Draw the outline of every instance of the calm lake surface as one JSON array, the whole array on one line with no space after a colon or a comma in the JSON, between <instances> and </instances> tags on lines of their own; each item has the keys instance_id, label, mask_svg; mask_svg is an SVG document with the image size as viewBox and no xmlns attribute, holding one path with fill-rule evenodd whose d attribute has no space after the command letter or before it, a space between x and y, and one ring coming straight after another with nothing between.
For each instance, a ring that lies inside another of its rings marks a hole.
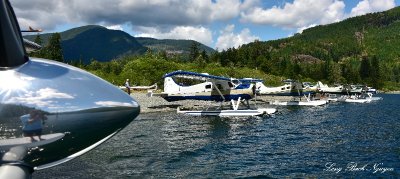
<instances>
[{"instance_id":1,"label":"calm lake surface","mask_svg":"<svg viewBox=\"0 0 400 179\"><path fill-rule=\"evenodd\" d=\"M389 95L379 94L385 99L366 104L332 103L324 107L278 107L279 113L271 117L259 118L239 118L193 117L172 113L160 113L142 114L126 128L104 144L79 158L56 167L33 173L34 178L181 178L250 178L254 177L265 178L306 178L310 177L327 178L345 177L366 178L400 178L400 95Z\"/></svg>"}]
</instances>

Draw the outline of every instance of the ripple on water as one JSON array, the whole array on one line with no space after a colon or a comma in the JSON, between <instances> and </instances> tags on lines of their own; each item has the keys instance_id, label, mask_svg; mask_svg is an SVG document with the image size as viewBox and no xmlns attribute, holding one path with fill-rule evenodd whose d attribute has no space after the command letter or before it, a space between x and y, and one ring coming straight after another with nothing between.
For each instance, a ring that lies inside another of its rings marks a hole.
<instances>
[{"instance_id":1,"label":"ripple on water","mask_svg":"<svg viewBox=\"0 0 400 179\"><path fill-rule=\"evenodd\" d=\"M278 107L279 113L271 117L242 118L194 117L172 113L156 113L142 114L131 124L103 145L78 159L52 169L36 172L33 177L44 178L64 177L69 178L148 178L152 177L157 178L265 178L321 178L350 177L360 178L377 177L399 177L400 167L400 119L398 114L400 103L400 95L383 95L384 100L367 104L331 103L324 107ZM373 174L369 172L344 172L336 173L325 171L327 162L333 162L345 168L348 163L353 162L372 165L376 163L383 163L385 167L395 168L395 172L388 172L381 174Z\"/></svg>"}]
</instances>

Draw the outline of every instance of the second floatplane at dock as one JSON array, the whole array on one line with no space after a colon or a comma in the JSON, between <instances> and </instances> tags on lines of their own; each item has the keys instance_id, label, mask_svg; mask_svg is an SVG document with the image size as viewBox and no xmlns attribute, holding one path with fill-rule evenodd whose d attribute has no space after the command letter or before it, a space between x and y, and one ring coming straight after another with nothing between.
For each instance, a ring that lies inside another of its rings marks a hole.
<instances>
[{"instance_id":1,"label":"second floatplane at dock","mask_svg":"<svg viewBox=\"0 0 400 179\"><path fill-rule=\"evenodd\" d=\"M200 100L220 102L221 105L217 108L210 108L206 106L201 110L183 110L178 107L177 112L190 115L201 116L259 116L272 114L276 112L276 108L252 108L249 103L249 100L253 98L256 92L255 84L254 83L262 80L254 79L242 79L230 78L219 76L210 75L205 73L198 73L178 70L167 74L163 76L164 80L164 92L150 95L156 95L161 97L168 101L191 100ZM224 102L230 102L230 108L226 110L222 104ZM245 108L239 108L240 104L244 104Z\"/></svg>"}]
</instances>

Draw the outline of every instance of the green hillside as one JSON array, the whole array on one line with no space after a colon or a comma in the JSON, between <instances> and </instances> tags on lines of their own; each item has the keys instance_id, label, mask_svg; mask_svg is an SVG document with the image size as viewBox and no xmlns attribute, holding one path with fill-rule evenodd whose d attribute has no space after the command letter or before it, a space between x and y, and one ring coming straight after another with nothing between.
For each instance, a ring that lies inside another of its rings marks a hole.
<instances>
[{"instance_id":1,"label":"green hillside","mask_svg":"<svg viewBox=\"0 0 400 179\"><path fill-rule=\"evenodd\" d=\"M263 42L258 41L242 46L238 49L231 48L221 52L215 60L220 61L222 65L230 65L243 66L260 69L267 73L302 80L320 80L332 83L366 83L381 88L386 84L385 86L399 86L400 78L400 6L387 11L369 14L363 16L353 17L337 23L326 25L322 25L304 30L301 34L296 34L289 38Z\"/></svg>"},{"instance_id":2,"label":"green hillside","mask_svg":"<svg viewBox=\"0 0 400 179\"><path fill-rule=\"evenodd\" d=\"M89 63L92 58L98 61L109 61L116 58L120 56L131 54L143 54L147 49L137 42L136 39L125 32L117 30L110 30L106 28L101 26L89 25L90 26L85 26L71 29L60 33L61 37L61 45L63 50L64 62L78 61L82 61L84 63ZM43 44L46 45L49 38L52 34L41 34L41 38L43 39ZM33 41L36 36L35 34L30 36L24 36L28 39Z\"/></svg>"},{"instance_id":3,"label":"green hillside","mask_svg":"<svg viewBox=\"0 0 400 179\"><path fill-rule=\"evenodd\" d=\"M149 49L156 52L160 52L164 51L170 54L185 56L189 53L191 45L196 41L188 40L170 40L172 39L161 40L150 38L144 38L142 37L136 38L123 31L115 30L110 30L104 27L95 25L89 25L71 29L60 33L61 37L61 45L63 50L64 62L80 61L87 64L93 59L102 62L106 62L127 55L142 55ZM52 33L48 33L44 34L40 34L43 44L41 45L46 46ZM214 51L213 49L197 42L200 50L204 50L209 54ZM37 35L28 35L23 37L33 42Z\"/></svg>"},{"instance_id":4,"label":"green hillside","mask_svg":"<svg viewBox=\"0 0 400 179\"><path fill-rule=\"evenodd\" d=\"M142 45L155 51L167 51L171 53L181 53L188 54L190 51L191 44L197 41L189 40L184 40L164 39L160 39L162 40L152 38L142 37L136 37L136 40ZM209 54L213 52L215 52L215 50L205 45L201 44L199 46L200 51L204 50Z\"/></svg>"},{"instance_id":5,"label":"green hillside","mask_svg":"<svg viewBox=\"0 0 400 179\"><path fill-rule=\"evenodd\" d=\"M84 26L76 28L70 29L66 31L60 33L62 40L68 40L73 38L77 35L88 30L99 28L103 28L105 27L94 25L86 25L88 26ZM43 33L45 34L40 34L40 36L43 42L43 45L45 45L48 43L50 36L54 33ZM27 35L23 37L29 40L34 41L36 35Z\"/></svg>"},{"instance_id":6,"label":"green hillside","mask_svg":"<svg viewBox=\"0 0 400 179\"><path fill-rule=\"evenodd\" d=\"M64 52L64 59L68 60L72 60L83 59L86 61L92 59L99 61L108 61L123 55L132 54L140 54L144 53L147 49L137 42L135 38L126 33L122 31L115 30L111 30L104 28L94 28L81 32L76 35L71 35L71 38L62 41L62 47Z\"/></svg>"}]
</instances>

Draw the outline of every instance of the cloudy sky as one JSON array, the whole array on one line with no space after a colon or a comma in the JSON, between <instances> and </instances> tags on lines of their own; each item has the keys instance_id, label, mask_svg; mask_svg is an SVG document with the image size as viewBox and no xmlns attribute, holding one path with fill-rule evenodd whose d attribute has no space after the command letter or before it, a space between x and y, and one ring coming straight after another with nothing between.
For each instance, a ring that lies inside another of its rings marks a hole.
<instances>
[{"instance_id":1,"label":"cloudy sky","mask_svg":"<svg viewBox=\"0 0 400 179\"><path fill-rule=\"evenodd\" d=\"M265 41L287 37L312 26L337 22L347 18L372 12L384 11L400 5L400 0L28 0L10 0L19 21L21 28L25 30L29 26L42 29L46 32L61 32L74 27L91 24L101 25L113 29L122 30L134 36L149 37L161 39L189 39L196 40L213 48L220 50L241 45L257 40Z\"/></svg>"}]
</instances>

